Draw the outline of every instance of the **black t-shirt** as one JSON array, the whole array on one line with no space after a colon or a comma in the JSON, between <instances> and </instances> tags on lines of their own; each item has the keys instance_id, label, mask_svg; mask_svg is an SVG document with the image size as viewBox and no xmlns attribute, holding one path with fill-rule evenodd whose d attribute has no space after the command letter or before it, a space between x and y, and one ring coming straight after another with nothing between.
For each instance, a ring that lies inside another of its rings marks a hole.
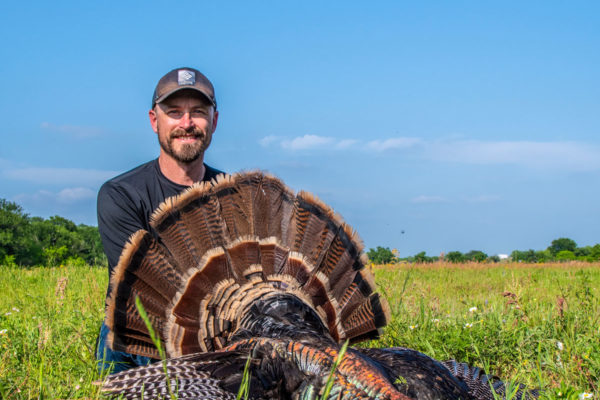
<instances>
[{"instance_id":1,"label":"black t-shirt","mask_svg":"<svg viewBox=\"0 0 600 400\"><path fill-rule=\"evenodd\" d=\"M98 196L97 208L98 226L105 253L108 259L109 271L109 277L118 262L123 247L132 234L141 229L149 231L156 237L156 233L151 227L149 223L150 216L159 205L167 198L178 194L189 187L171 181L164 176L160 170L158 158L137 167L104 183L100 189ZM222 172L204 164L206 171L202 181L210 181Z\"/></svg>"}]
</instances>

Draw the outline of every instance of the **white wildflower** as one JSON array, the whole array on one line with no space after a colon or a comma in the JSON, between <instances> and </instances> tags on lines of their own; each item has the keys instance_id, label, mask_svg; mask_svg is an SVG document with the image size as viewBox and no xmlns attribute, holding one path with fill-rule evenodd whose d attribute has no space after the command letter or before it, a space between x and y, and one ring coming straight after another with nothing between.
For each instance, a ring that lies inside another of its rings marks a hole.
<instances>
[{"instance_id":1,"label":"white wildflower","mask_svg":"<svg viewBox=\"0 0 600 400\"><path fill-rule=\"evenodd\" d=\"M13 313L10 312L7 312L6 311L5 316L9 316Z\"/></svg>"},{"instance_id":2,"label":"white wildflower","mask_svg":"<svg viewBox=\"0 0 600 400\"><path fill-rule=\"evenodd\" d=\"M478 310L476 306L472 307L469 309L470 314L471 313L476 312Z\"/></svg>"},{"instance_id":3,"label":"white wildflower","mask_svg":"<svg viewBox=\"0 0 600 400\"><path fill-rule=\"evenodd\" d=\"M432 319L431 322L436 323L436 324L440 322L440 320L436 318L434 319Z\"/></svg>"},{"instance_id":4,"label":"white wildflower","mask_svg":"<svg viewBox=\"0 0 600 400\"><path fill-rule=\"evenodd\" d=\"M562 342L558 341L557 340L556 345L557 349L560 351L562 351L564 348L564 346Z\"/></svg>"},{"instance_id":5,"label":"white wildflower","mask_svg":"<svg viewBox=\"0 0 600 400\"><path fill-rule=\"evenodd\" d=\"M410 325L409 328L411 330L413 330L417 327L419 326L417 325Z\"/></svg>"},{"instance_id":6,"label":"white wildflower","mask_svg":"<svg viewBox=\"0 0 600 400\"><path fill-rule=\"evenodd\" d=\"M473 323L467 323L463 326L466 328L471 328L473 327Z\"/></svg>"},{"instance_id":7,"label":"white wildflower","mask_svg":"<svg viewBox=\"0 0 600 400\"><path fill-rule=\"evenodd\" d=\"M4 335L8 333L7 332L8 330L6 329L2 329L4 330L0 330L0 335Z\"/></svg>"},{"instance_id":8,"label":"white wildflower","mask_svg":"<svg viewBox=\"0 0 600 400\"><path fill-rule=\"evenodd\" d=\"M593 397L593 394L591 393L584 392L579 395L579 399L581 400L585 399L589 399Z\"/></svg>"},{"instance_id":9,"label":"white wildflower","mask_svg":"<svg viewBox=\"0 0 600 400\"><path fill-rule=\"evenodd\" d=\"M14 307L12 307L12 310L16 312L19 312L20 310L18 308Z\"/></svg>"}]
</instances>

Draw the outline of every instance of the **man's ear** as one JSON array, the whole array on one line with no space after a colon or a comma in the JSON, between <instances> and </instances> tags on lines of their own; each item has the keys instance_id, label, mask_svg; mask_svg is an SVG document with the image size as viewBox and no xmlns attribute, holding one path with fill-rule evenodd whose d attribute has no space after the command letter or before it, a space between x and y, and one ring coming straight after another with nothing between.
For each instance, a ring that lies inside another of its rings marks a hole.
<instances>
[{"instance_id":1,"label":"man's ear","mask_svg":"<svg viewBox=\"0 0 600 400\"><path fill-rule=\"evenodd\" d=\"M150 109L148 115L149 113L149 117L152 128L156 134L157 132L158 134L157 125L157 119L156 112L154 109Z\"/></svg>"},{"instance_id":2,"label":"man's ear","mask_svg":"<svg viewBox=\"0 0 600 400\"><path fill-rule=\"evenodd\" d=\"M213 115L212 132L213 133L214 133L217 127L218 120L219 114L220 113L216 110L215 110Z\"/></svg>"}]
</instances>

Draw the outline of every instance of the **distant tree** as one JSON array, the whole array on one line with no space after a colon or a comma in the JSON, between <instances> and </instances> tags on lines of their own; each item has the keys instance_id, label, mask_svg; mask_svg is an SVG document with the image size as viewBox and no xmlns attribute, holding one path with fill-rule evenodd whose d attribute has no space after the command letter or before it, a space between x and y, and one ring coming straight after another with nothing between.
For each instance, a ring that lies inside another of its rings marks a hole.
<instances>
[{"instance_id":1,"label":"distant tree","mask_svg":"<svg viewBox=\"0 0 600 400\"><path fill-rule=\"evenodd\" d=\"M511 252L510 257L512 261L518 262L522 262L524 257L523 252L519 250L515 250Z\"/></svg>"},{"instance_id":2,"label":"distant tree","mask_svg":"<svg viewBox=\"0 0 600 400\"><path fill-rule=\"evenodd\" d=\"M574 255L579 259L587 259L587 257L591 254L592 250L592 247L590 246L586 246L584 247L577 247L574 251Z\"/></svg>"},{"instance_id":3,"label":"distant tree","mask_svg":"<svg viewBox=\"0 0 600 400\"><path fill-rule=\"evenodd\" d=\"M53 265L69 263L73 265L84 263L92 265L107 265L97 227L78 225L67 219L59 216L55 216L45 219L38 217L30 217L24 213L21 207L15 203L0 198L0 265Z\"/></svg>"},{"instance_id":4,"label":"distant tree","mask_svg":"<svg viewBox=\"0 0 600 400\"><path fill-rule=\"evenodd\" d=\"M530 250L522 251L516 250L511 253L511 259L517 262L536 263L540 263L550 261L554 258L552 254L547 250L537 251L532 249L528 249Z\"/></svg>"},{"instance_id":5,"label":"distant tree","mask_svg":"<svg viewBox=\"0 0 600 400\"><path fill-rule=\"evenodd\" d=\"M51 246L44 248L42 253L44 257L46 265L51 266L59 265L63 263L67 259L67 255L69 251L66 246L63 245L59 247Z\"/></svg>"},{"instance_id":6,"label":"distant tree","mask_svg":"<svg viewBox=\"0 0 600 400\"><path fill-rule=\"evenodd\" d=\"M425 251L421 251L423 252L417 253L414 257L414 261L417 263L427 263L432 262L432 261L431 257L426 256L426 252Z\"/></svg>"},{"instance_id":7,"label":"distant tree","mask_svg":"<svg viewBox=\"0 0 600 400\"><path fill-rule=\"evenodd\" d=\"M497 255L493 255L488 257L487 262L493 263L497 263L500 262L500 257Z\"/></svg>"},{"instance_id":8,"label":"distant tree","mask_svg":"<svg viewBox=\"0 0 600 400\"><path fill-rule=\"evenodd\" d=\"M83 246L81 238L77 235L76 226L73 222L59 216L53 216L48 219L36 218L32 218L32 229L35 242L42 250L43 263L48 266L64 264L67 258L76 256Z\"/></svg>"},{"instance_id":9,"label":"distant tree","mask_svg":"<svg viewBox=\"0 0 600 400\"><path fill-rule=\"evenodd\" d=\"M8 257L13 256L12 261L14 263L21 264L23 259L27 258L30 245L29 230L29 216L25 214L20 206L13 202L8 201L4 199L0 199L0 262L4 262Z\"/></svg>"},{"instance_id":10,"label":"distant tree","mask_svg":"<svg viewBox=\"0 0 600 400\"><path fill-rule=\"evenodd\" d=\"M369 257L370 262L377 264L389 264L397 261L396 257L390 249L387 247L376 246L378 247L375 249L371 248L367 253L368 259Z\"/></svg>"},{"instance_id":11,"label":"distant tree","mask_svg":"<svg viewBox=\"0 0 600 400\"><path fill-rule=\"evenodd\" d=\"M590 255L588 256L588 260L591 261L600 261L600 244L597 244L591 247Z\"/></svg>"},{"instance_id":12,"label":"distant tree","mask_svg":"<svg viewBox=\"0 0 600 400\"><path fill-rule=\"evenodd\" d=\"M97 227L81 224L77 226L77 234L82 240L82 245L79 251L79 255L88 265L107 265L107 259L103 250L103 246L101 240Z\"/></svg>"},{"instance_id":13,"label":"distant tree","mask_svg":"<svg viewBox=\"0 0 600 400\"><path fill-rule=\"evenodd\" d=\"M446 260L452 263L458 263L466 261L464 256L461 252L457 251L451 251L446 254L445 257Z\"/></svg>"},{"instance_id":14,"label":"distant tree","mask_svg":"<svg viewBox=\"0 0 600 400\"><path fill-rule=\"evenodd\" d=\"M535 251L534 256L535 254L535 262L539 263L543 263L548 262L553 260L553 256L551 252L548 250L538 250L540 251Z\"/></svg>"},{"instance_id":15,"label":"distant tree","mask_svg":"<svg viewBox=\"0 0 600 400\"><path fill-rule=\"evenodd\" d=\"M568 261L575 260L576 258L575 254L571 251L567 250L563 250L559 252L558 252L556 256L556 259L559 261Z\"/></svg>"},{"instance_id":16,"label":"distant tree","mask_svg":"<svg viewBox=\"0 0 600 400\"><path fill-rule=\"evenodd\" d=\"M464 257L466 261L483 262L488 258L487 254L481 251L477 250L472 250L465 254L464 253Z\"/></svg>"},{"instance_id":17,"label":"distant tree","mask_svg":"<svg viewBox=\"0 0 600 400\"><path fill-rule=\"evenodd\" d=\"M522 251L516 250L511 253L511 257L513 261L520 262L534 263L537 262L536 254L535 250L531 249L530 249L526 251Z\"/></svg>"},{"instance_id":18,"label":"distant tree","mask_svg":"<svg viewBox=\"0 0 600 400\"><path fill-rule=\"evenodd\" d=\"M559 238L552 241L548 249L552 254L553 256L557 256L558 252L566 250L567 251L575 252L577 246L576 242L571 239L567 238Z\"/></svg>"}]
</instances>

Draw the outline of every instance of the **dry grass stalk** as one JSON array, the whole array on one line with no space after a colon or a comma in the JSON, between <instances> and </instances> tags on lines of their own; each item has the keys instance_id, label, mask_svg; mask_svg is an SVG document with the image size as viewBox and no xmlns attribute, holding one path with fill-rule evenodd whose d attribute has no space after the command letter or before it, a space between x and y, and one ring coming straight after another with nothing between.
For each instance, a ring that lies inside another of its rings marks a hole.
<instances>
[{"instance_id":1,"label":"dry grass stalk","mask_svg":"<svg viewBox=\"0 0 600 400\"><path fill-rule=\"evenodd\" d=\"M45 329L41 321L38 324L39 339L38 337L38 350L42 350L47 344L51 336L52 331L50 327L46 328Z\"/></svg>"},{"instance_id":2,"label":"dry grass stalk","mask_svg":"<svg viewBox=\"0 0 600 400\"><path fill-rule=\"evenodd\" d=\"M65 297L65 293L68 282L68 278L66 277L60 277L57 282L57 283L55 291L55 296L57 300L57 304L59 307L62 306Z\"/></svg>"}]
</instances>

